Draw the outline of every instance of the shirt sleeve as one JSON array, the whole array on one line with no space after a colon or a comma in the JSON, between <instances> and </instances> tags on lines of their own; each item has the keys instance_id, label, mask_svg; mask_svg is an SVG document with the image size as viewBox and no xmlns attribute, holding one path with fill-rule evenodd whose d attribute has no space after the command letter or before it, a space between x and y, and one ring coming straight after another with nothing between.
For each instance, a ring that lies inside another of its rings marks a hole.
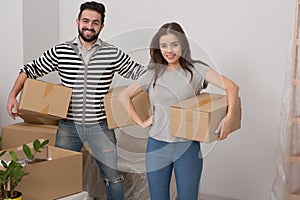
<instances>
[{"instance_id":1,"label":"shirt sleeve","mask_svg":"<svg viewBox=\"0 0 300 200\"><path fill-rule=\"evenodd\" d=\"M136 80L142 75L146 72L146 68L142 65L132 60L130 56L119 49L117 49L117 56L116 58L115 65L117 68L117 72L122 76L125 78L129 78L135 80Z\"/></svg>"},{"instance_id":2,"label":"shirt sleeve","mask_svg":"<svg viewBox=\"0 0 300 200\"><path fill-rule=\"evenodd\" d=\"M194 65L196 70L203 79L205 79L206 74L209 68L209 67L199 63L195 63Z\"/></svg>"},{"instance_id":3,"label":"shirt sleeve","mask_svg":"<svg viewBox=\"0 0 300 200\"><path fill-rule=\"evenodd\" d=\"M25 64L20 70L20 72L25 72L27 76L27 77L35 79L39 77L41 77L53 71L55 71L58 65L58 61L56 53L56 47L54 47L46 51L38 58L29 63Z\"/></svg>"},{"instance_id":4,"label":"shirt sleeve","mask_svg":"<svg viewBox=\"0 0 300 200\"><path fill-rule=\"evenodd\" d=\"M149 89L151 85L153 75L154 74L149 71L148 71L144 73L137 81L139 85L140 85L143 90L144 91L148 93L149 91Z\"/></svg>"}]
</instances>

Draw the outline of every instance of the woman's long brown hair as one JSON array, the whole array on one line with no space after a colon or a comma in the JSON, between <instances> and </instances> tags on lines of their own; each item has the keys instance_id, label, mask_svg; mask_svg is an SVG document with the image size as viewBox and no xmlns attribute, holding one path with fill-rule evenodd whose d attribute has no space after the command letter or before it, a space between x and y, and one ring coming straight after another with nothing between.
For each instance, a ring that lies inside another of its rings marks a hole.
<instances>
[{"instance_id":1,"label":"woman's long brown hair","mask_svg":"<svg viewBox=\"0 0 300 200\"><path fill-rule=\"evenodd\" d=\"M199 63L208 66L207 64L199 60L195 60L191 58L191 52L188 40L182 28L179 24L175 22L170 22L172 23L167 23L160 27L159 29L151 41L150 46L150 56L151 58L148 66L148 70L153 70L154 72L153 82L152 83L152 84L154 88L158 77L162 75L165 71L167 67L168 63L164 58L162 54L161 54L159 41L161 36L169 34L173 34L174 35L178 38L179 42L182 47L181 57L179 59L179 63L183 70L188 71L191 75L191 80L190 78L191 81L193 77L193 73L190 68L194 67L193 63ZM207 84L205 81L203 87L203 88L207 88Z\"/></svg>"}]
</instances>

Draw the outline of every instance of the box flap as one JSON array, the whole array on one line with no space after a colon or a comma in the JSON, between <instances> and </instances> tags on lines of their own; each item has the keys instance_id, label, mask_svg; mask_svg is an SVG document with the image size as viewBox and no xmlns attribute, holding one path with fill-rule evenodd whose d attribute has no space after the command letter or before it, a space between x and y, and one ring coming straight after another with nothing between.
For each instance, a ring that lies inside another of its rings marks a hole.
<instances>
[{"instance_id":1,"label":"box flap","mask_svg":"<svg viewBox=\"0 0 300 200\"><path fill-rule=\"evenodd\" d=\"M58 120L61 119L62 119L62 117L58 117L50 115L46 115L35 112L29 111L24 109L20 109L18 112L19 116L25 121L23 122L36 124L53 125L58 125Z\"/></svg>"},{"instance_id":2,"label":"box flap","mask_svg":"<svg viewBox=\"0 0 300 200\"><path fill-rule=\"evenodd\" d=\"M226 102L226 96L219 94L203 93L201 94L196 96L180 102L171 106L174 107L181 108L187 110L193 110L198 111L207 112L218 109L224 106L224 102L225 104Z\"/></svg>"},{"instance_id":3,"label":"box flap","mask_svg":"<svg viewBox=\"0 0 300 200\"><path fill-rule=\"evenodd\" d=\"M11 126L15 128L20 128L22 130L26 129L30 130L34 130L32 129L39 131L45 131L45 129L53 131L56 131L58 127L57 125L49 125L39 124L35 124L23 122L17 122L19 123L9 125L7 126Z\"/></svg>"},{"instance_id":4,"label":"box flap","mask_svg":"<svg viewBox=\"0 0 300 200\"><path fill-rule=\"evenodd\" d=\"M226 96L221 96L216 97L215 95L215 97L211 99L207 99L202 102L199 102L197 106L193 109L194 111L209 112L214 111L220 109L225 107L223 106L227 106L227 103Z\"/></svg>"},{"instance_id":5,"label":"box flap","mask_svg":"<svg viewBox=\"0 0 300 200\"><path fill-rule=\"evenodd\" d=\"M44 131L46 129L55 130L55 131L57 130L57 126L55 125L49 125L39 124L35 124L23 122L17 122L19 123L12 124L5 126L1 127L4 128L8 128L16 130L25 130Z\"/></svg>"}]
</instances>

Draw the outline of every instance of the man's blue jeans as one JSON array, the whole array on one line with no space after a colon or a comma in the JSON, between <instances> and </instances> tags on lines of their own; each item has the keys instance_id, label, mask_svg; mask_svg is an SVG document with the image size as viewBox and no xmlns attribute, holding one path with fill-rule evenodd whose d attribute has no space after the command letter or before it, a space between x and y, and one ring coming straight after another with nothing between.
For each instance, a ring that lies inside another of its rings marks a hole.
<instances>
[{"instance_id":1,"label":"man's blue jeans","mask_svg":"<svg viewBox=\"0 0 300 200\"><path fill-rule=\"evenodd\" d=\"M108 200L124 200L123 185L123 177L119 175L117 168L117 159L116 140L114 131L109 129L106 121L93 125L87 125L83 126L79 124L75 124L73 121L62 119L64 120L60 120L56 138L56 146L62 148L71 150L79 152L82 147L84 142L88 142L91 152L90 153L96 158L96 162L100 170L101 174L106 186L106 192Z\"/></svg>"},{"instance_id":2,"label":"man's blue jeans","mask_svg":"<svg viewBox=\"0 0 300 200\"><path fill-rule=\"evenodd\" d=\"M171 177L173 169L175 174L177 191L178 193L178 200L197 200L198 196L199 184L202 171L203 161L199 142L194 141L170 143L157 140L149 137L147 146L146 163L147 174L150 194L152 200L169 200L170 198L169 190Z\"/></svg>"}]
</instances>

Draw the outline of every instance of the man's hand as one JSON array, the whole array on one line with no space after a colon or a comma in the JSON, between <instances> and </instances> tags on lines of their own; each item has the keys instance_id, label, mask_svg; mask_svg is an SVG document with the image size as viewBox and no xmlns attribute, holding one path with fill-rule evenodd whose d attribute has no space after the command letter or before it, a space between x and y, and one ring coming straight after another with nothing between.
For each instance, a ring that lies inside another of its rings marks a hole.
<instances>
[{"instance_id":1,"label":"man's hand","mask_svg":"<svg viewBox=\"0 0 300 200\"><path fill-rule=\"evenodd\" d=\"M9 95L7 103L7 111L9 115L12 119L14 119L19 116L18 113L18 103L16 99L16 98L21 90L22 90L25 80L26 82L27 76L25 72L21 72L16 80L12 89Z\"/></svg>"},{"instance_id":2,"label":"man's hand","mask_svg":"<svg viewBox=\"0 0 300 200\"><path fill-rule=\"evenodd\" d=\"M12 96L9 96L7 104L7 111L9 115L12 119L17 119L15 118L19 116L18 113L18 104L16 98Z\"/></svg>"}]
</instances>

